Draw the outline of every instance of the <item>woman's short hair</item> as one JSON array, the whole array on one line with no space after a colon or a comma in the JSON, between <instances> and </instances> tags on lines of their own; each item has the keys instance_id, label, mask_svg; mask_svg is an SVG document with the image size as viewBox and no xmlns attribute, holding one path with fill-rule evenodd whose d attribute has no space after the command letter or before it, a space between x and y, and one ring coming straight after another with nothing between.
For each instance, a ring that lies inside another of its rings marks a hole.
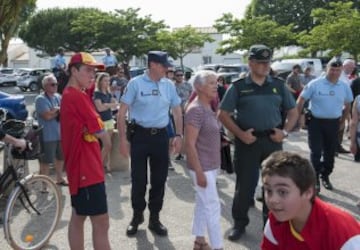
<instances>
[{"instance_id":1,"label":"woman's short hair","mask_svg":"<svg viewBox=\"0 0 360 250\"><path fill-rule=\"evenodd\" d=\"M53 75L55 74L48 74L44 76L41 82L42 84L43 89L47 83L48 84L51 79L53 81L51 82L57 83L57 80L55 76Z\"/></svg>"},{"instance_id":2,"label":"woman's short hair","mask_svg":"<svg viewBox=\"0 0 360 250\"><path fill-rule=\"evenodd\" d=\"M200 86L205 84L208 77L213 76L216 78L217 78L217 74L213 71L209 70L201 70L196 73L193 80L193 83L192 83L195 89L196 89L196 86Z\"/></svg>"}]
</instances>

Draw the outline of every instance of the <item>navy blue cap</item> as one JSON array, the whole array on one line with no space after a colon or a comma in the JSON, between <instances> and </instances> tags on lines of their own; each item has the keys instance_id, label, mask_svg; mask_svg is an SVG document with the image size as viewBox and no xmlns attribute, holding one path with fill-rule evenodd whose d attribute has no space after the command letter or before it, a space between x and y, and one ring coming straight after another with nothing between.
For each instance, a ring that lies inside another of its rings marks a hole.
<instances>
[{"instance_id":1,"label":"navy blue cap","mask_svg":"<svg viewBox=\"0 0 360 250\"><path fill-rule=\"evenodd\" d=\"M270 48L264 45L258 44L256 45L252 45L249 50L249 59L253 59L257 61L265 62L269 62L271 60L272 56L272 52Z\"/></svg>"},{"instance_id":2,"label":"navy blue cap","mask_svg":"<svg viewBox=\"0 0 360 250\"><path fill-rule=\"evenodd\" d=\"M149 51L148 54L148 63L150 62L154 62L159 63L166 67L173 67L173 64L169 61L168 57L168 53L167 52L159 51Z\"/></svg>"}]
</instances>

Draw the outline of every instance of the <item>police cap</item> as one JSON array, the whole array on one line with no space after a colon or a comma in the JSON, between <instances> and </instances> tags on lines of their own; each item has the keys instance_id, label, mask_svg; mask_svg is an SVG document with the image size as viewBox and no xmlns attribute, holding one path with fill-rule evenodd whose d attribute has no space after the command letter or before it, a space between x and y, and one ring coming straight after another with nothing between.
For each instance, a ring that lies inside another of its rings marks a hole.
<instances>
[{"instance_id":1,"label":"police cap","mask_svg":"<svg viewBox=\"0 0 360 250\"><path fill-rule=\"evenodd\" d=\"M251 60L255 60L261 62L268 62L271 60L272 56L272 52L270 48L264 45L258 44L256 45L252 45L249 50L249 55L248 59Z\"/></svg>"}]
</instances>

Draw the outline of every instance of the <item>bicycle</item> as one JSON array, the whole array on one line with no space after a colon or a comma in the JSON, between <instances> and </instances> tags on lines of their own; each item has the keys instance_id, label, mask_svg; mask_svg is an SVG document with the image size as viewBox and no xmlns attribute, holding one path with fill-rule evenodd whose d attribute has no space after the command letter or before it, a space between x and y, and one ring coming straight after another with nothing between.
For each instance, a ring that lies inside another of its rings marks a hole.
<instances>
[{"instance_id":1,"label":"bicycle","mask_svg":"<svg viewBox=\"0 0 360 250\"><path fill-rule=\"evenodd\" d=\"M50 178L43 175L26 173L27 160L39 158L39 145L38 136L41 129L32 124L29 125L22 121L13 121L1 121L4 132L18 138L24 138L30 141L26 150L20 152L9 144L5 144L4 151L4 157L5 169L2 175L0 175L0 199L4 198L8 189L13 188L7 200L4 215L3 223L6 241L15 249L33 250L42 248L47 243L54 232L61 216L62 205L60 192L55 182ZM6 125L10 122L13 124Z\"/></svg>"}]
</instances>

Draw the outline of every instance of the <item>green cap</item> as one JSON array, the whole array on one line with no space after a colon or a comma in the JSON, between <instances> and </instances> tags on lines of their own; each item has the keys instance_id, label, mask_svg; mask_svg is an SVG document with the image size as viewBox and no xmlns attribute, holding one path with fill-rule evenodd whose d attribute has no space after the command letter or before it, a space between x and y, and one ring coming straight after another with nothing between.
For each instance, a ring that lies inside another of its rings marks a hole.
<instances>
[{"instance_id":1,"label":"green cap","mask_svg":"<svg viewBox=\"0 0 360 250\"><path fill-rule=\"evenodd\" d=\"M250 59L263 62L268 62L271 60L272 56L272 52L270 48L264 45L258 44L256 45L252 45L249 50L249 55L248 59L250 60Z\"/></svg>"}]
</instances>

